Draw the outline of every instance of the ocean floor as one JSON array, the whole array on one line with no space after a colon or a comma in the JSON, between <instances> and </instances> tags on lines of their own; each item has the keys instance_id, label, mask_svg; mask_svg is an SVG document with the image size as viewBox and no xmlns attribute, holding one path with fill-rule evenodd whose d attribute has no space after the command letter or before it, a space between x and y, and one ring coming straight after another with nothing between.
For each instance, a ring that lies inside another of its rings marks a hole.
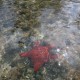
<instances>
[{"instance_id":1,"label":"ocean floor","mask_svg":"<svg viewBox=\"0 0 80 80\"><path fill-rule=\"evenodd\" d=\"M80 0L44 0L46 1L42 0L0 0L0 80L80 80ZM19 53L20 54L22 52L26 52L32 49L33 49L34 43L36 41L44 41L53 46L55 46L55 49L53 49L52 53L56 54L60 54L62 56L58 56L58 58L53 60L52 59L48 61L45 65L42 65L37 73L34 72L33 65L28 57L20 57Z\"/></svg>"}]
</instances>

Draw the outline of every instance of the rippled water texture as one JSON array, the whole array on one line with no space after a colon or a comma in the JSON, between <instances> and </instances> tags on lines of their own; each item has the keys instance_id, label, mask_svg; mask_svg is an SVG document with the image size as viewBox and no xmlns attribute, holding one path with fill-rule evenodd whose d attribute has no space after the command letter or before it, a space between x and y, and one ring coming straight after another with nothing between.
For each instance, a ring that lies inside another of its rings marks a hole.
<instances>
[{"instance_id":1,"label":"rippled water texture","mask_svg":"<svg viewBox=\"0 0 80 80\"><path fill-rule=\"evenodd\" d=\"M65 57L58 62L61 63L66 60L66 61L70 66L71 67L76 70L80 70L80 0L61 0L60 3L61 6L56 9L55 7L50 7L42 8L40 11L40 13L41 15L37 17L38 20L40 24L40 26L35 29L38 31L39 31L39 36L37 33L37 37L31 35L31 38L29 35L29 38L23 37L25 36L25 32L20 29L17 29L13 32L15 21L16 23L17 16L14 10L15 10L14 4L14 0L0 0L0 73L0 78L4 77L4 79L2 80L8 80L10 79L6 79L5 77L5 76L9 76L7 74L8 70L10 73L12 62L17 61L16 65L17 64L18 64L18 59L20 60L19 53L23 51L26 51L27 49L31 49L32 40L33 41L38 39L42 39L47 41L51 44L56 45L59 49L60 47L60 53ZM23 47L23 48L19 46L18 42L21 40L25 43ZM59 78L55 79L54 80L62 80L64 80ZM22 63L23 62L19 62L20 64L17 66L21 67L20 66ZM10 78L13 80L17 80L15 77L14 79ZM53 80L54 79L48 79L49 77L46 79L51 80ZM69 80L73 80L72 78L69 78ZM15 70L12 67L13 71ZM74 80L79 80L80 79L76 79ZM5 70L3 69L7 69L7 71ZM50 76L52 75L48 75L46 76ZM33 0L34 3L35 0ZM24 60L23 60L24 62L26 61ZM53 77L55 75L54 73ZM23 79L26 80L28 79ZM55 0L51 0L53 1ZM13 65L15 65L14 63ZM44 80L46 80L45 78ZM8 66L5 66L6 65Z\"/></svg>"},{"instance_id":2,"label":"rippled water texture","mask_svg":"<svg viewBox=\"0 0 80 80\"><path fill-rule=\"evenodd\" d=\"M80 28L79 30L80 25L78 21L80 20L80 5L79 1L78 4L76 0L76 2L72 1L69 1L65 0L67 1L62 1L62 5L63 4L59 12L57 13L55 13L55 9L44 9L42 12L42 13L41 17L39 17L41 24L40 31L45 35L43 36L47 36L46 40L54 44L54 42L57 46L62 47L66 49L66 47L68 48L67 52L65 51L64 50L64 54L66 53L67 55L65 57L68 61L70 64L74 66L74 65L79 66L80 66L80 58L79 60L80 56L80 49L79 51L80 47Z\"/></svg>"}]
</instances>

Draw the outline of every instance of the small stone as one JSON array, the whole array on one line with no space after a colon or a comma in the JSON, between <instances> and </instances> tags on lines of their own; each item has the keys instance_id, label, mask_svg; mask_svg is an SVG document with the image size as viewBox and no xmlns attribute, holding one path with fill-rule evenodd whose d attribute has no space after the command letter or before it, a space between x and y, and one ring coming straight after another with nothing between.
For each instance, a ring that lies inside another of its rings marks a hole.
<instances>
[{"instance_id":1,"label":"small stone","mask_svg":"<svg viewBox=\"0 0 80 80\"><path fill-rule=\"evenodd\" d=\"M69 49L68 45L66 48Z\"/></svg>"},{"instance_id":2,"label":"small stone","mask_svg":"<svg viewBox=\"0 0 80 80\"><path fill-rule=\"evenodd\" d=\"M58 65L61 66L61 63L59 61Z\"/></svg>"},{"instance_id":3,"label":"small stone","mask_svg":"<svg viewBox=\"0 0 80 80\"><path fill-rule=\"evenodd\" d=\"M26 49L27 48L24 44L24 49Z\"/></svg>"},{"instance_id":4,"label":"small stone","mask_svg":"<svg viewBox=\"0 0 80 80\"><path fill-rule=\"evenodd\" d=\"M27 79L30 79L28 78L30 77L26 76Z\"/></svg>"},{"instance_id":5,"label":"small stone","mask_svg":"<svg viewBox=\"0 0 80 80\"><path fill-rule=\"evenodd\" d=\"M33 3L37 2L35 1L37 0L32 0Z\"/></svg>"},{"instance_id":6,"label":"small stone","mask_svg":"<svg viewBox=\"0 0 80 80\"><path fill-rule=\"evenodd\" d=\"M60 49L57 49L57 52L60 52Z\"/></svg>"},{"instance_id":7,"label":"small stone","mask_svg":"<svg viewBox=\"0 0 80 80\"><path fill-rule=\"evenodd\" d=\"M44 66L42 73L44 74L48 73L46 71L46 68Z\"/></svg>"},{"instance_id":8,"label":"small stone","mask_svg":"<svg viewBox=\"0 0 80 80\"><path fill-rule=\"evenodd\" d=\"M27 73L32 73L33 71L31 68L29 69L27 69Z\"/></svg>"}]
</instances>

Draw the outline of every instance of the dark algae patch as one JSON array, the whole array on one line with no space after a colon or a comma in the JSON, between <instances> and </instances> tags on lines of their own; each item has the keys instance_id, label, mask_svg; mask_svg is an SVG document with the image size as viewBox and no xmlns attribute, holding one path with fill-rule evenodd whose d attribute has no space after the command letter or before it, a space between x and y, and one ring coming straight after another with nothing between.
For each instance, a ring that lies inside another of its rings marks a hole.
<instances>
[{"instance_id":1,"label":"dark algae patch","mask_svg":"<svg viewBox=\"0 0 80 80\"><path fill-rule=\"evenodd\" d=\"M1 0L0 1L0 7L3 1Z\"/></svg>"},{"instance_id":2,"label":"dark algae patch","mask_svg":"<svg viewBox=\"0 0 80 80\"><path fill-rule=\"evenodd\" d=\"M17 22L16 20L15 26L16 28L20 28L24 31L29 31L29 30L40 26L40 21L39 23L38 17L41 13L40 12L41 10L48 7L48 8L51 7L49 8L54 8L56 12L57 11L59 10L61 6L60 1L62 0L55 0L57 1L53 0L19 0L15 1L14 5L15 3L16 12L18 17L17 18Z\"/></svg>"}]
</instances>

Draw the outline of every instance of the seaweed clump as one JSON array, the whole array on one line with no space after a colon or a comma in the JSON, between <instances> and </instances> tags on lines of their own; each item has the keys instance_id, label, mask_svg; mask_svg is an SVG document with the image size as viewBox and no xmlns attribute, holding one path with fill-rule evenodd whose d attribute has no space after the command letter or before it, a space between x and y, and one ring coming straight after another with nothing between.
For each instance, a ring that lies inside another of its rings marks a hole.
<instances>
[{"instance_id":1,"label":"seaweed clump","mask_svg":"<svg viewBox=\"0 0 80 80\"><path fill-rule=\"evenodd\" d=\"M15 25L16 28L20 28L24 31L28 31L35 28L40 26L40 23L38 19L38 15L39 17L41 13L40 12L42 9L52 7L56 10L54 11L58 11L59 10L61 6L60 1L62 0L55 0L57 1L51 0L44 0L46 1L40 0L16 0L15 3L14 3L17 15L17 19Z\"/></svg>"}]
</instances>

